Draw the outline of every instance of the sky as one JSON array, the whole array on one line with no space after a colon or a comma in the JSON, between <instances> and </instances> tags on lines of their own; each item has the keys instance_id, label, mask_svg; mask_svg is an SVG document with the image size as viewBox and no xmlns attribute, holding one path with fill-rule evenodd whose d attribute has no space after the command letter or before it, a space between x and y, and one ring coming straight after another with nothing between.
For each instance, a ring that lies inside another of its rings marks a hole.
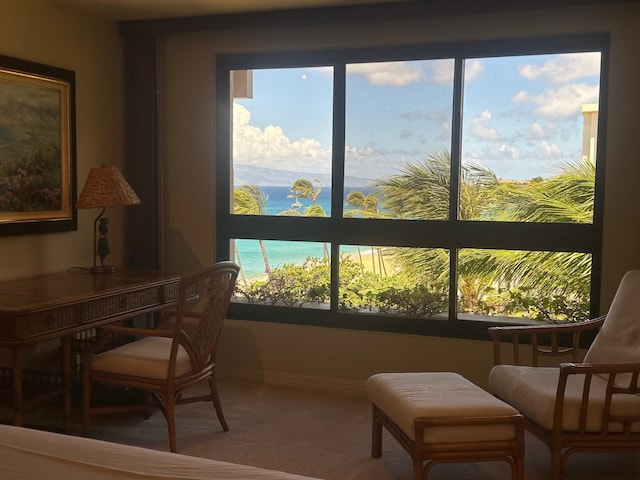
<instances>
[{"instance_id":1,"label":"sky","mask_svg":"<svg viewBox=\"0 0 640 480\"><path fill-rule=\"evenodd\" d=\"M582 155L583 117L581 111L583 105L599 103L600 52L581 53L468 59L465 63L462 144L462 163L476 163L491 169L499 178L520 180L556 175L561 165L579 161ZM345 184L351 176L372 179L401 172L403 164L423 161L431 154L444 150L450 150L453 88L453 59L401 62L388 62L347 65L346 103ZM332 122L332 69L328 67L253 70L253 99L235 98L233 107L234 163L312 174L330 174Z\"/></svg>"}]
</instances>

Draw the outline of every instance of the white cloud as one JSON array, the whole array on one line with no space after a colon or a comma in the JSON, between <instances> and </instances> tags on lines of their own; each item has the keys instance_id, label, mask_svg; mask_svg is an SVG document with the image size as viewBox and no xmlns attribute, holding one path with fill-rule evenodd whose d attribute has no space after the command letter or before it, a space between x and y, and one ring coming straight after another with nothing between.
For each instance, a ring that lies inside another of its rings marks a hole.
<instances>
[{"instance_id":1,"label":"white cloud","mask_svg":"<svg viewBox=\"0 0 640 480\"><path fill-rule=\"evenodd\" d=\"M493 145L487 146L480 151L476 150L465 151L463 154L463 162L474 162L482 164L487 164L494 160L510 159L515 160L522 157L521 150L517 146L504 143L499 145Z\"/></svg>"},{"instance_id":2,"label":"white cloud","mask_svg":"<svg viewBox=\"0 0 640 480\"><path fill-rule=\"evenodd\" d=\"M542 65L526 64L519 66L518 70L521 76L529 80L536 80L542 77L553 83L559 83L572 81L589 76L599 75L600 71L600 58L601 56L599 52L589 52L585 53L577 53L557 55Z\"/></svg>"},{"instance_id":3,"label":"white cloud","mask_svg":"<svg viewBox=\"0 0 640 480\"><path fill-rule=\"evenodd\" d=\"M492 114L490 110L485 110L480 115L473 118L472 121L472 126L471 133L474 137L482 140L494 142L500 140L500 136L496 129L492 128L487 125L492 118Z\"/></svg>"},{"instance_id":4,"label":"white cloud","mask_svg":"<svg viewBox=\"0 0 640 480\"><path fill-rule=\"evenodd\" d=\"M465 81L475 80L481 76L484 72L484 66L480 60L475 59L465 60Z\"/></svg>"},{"instance_id":5,"label":"white cloud","mask_svg":"<svg viewBox=\"0 0 640 480\"><path fill-rule=\"evenodd\" d=\"M408 62L382 62L378 63L352 64L348 65L348 74L360 74L364 76L369 83L378 86L392 86L401 87L413 83L425 80L425 77L419 65Z\"/></svg>"},{"instance_id":6,"label":"white cloud","mask_svg":"<svg viewBox=\"0 0 640 480\"><path fill-rule=\"evenodd\" d=\"M433 80L437 83L446 85L452 83L454 76L454 62L449 59L439 59L433 61L432 67L433 71Z\"/></svg>"},{"instance_id":7,"label":"white cloud","mask_svg":"<svg viewBox=\"0 0 640 480\"><path fill-rule=\"evenodd\" d=\"M558 88L547 88L542 94L534 95L523 90L515 94L511 99L515 103L523 104L526 103L532 103L536 105L536 113L545 116L553 118L569 118L579 113L583 104L594 103L598 103L598 97L599 87L582 83L580 84L570 84L564 85Z\"/></svg>"},{"instance_id":8,"label":"white cloud","mask_svg":"<svg viewBox=\"0 0 640 480\"><path fill-rule=\"evenodd\" d=\"M387 62L355 64L348 65L346 73L363 75L370 84L378 86L389 86L402 87L414 83L424 81L432 81L436 83L445 85L452 84L454 75L454 61L450 59L437 59L429 62L432 68L431 78L425 74L419 63L405 62ZM484 65L478 59L470 59L465 64L465 80L472 80L478 78L484 71Z\"/></svg>"},{"instance_id":9,"label":"white cloud","mask_svg":"<svg viewBox=\"0 0 640 480\"><path fill-rule=\"evenodd\" d=\"M433 81L439 84L452 84L454 77L454 61L450 59L439 59L433 61ZM480 77L484 71L484 66L480 60L474 59L470 59L465 62L465 81L471 81Z\"/></svg>"},{"instance_id":10,"label":"white cloud","mask_svg":"<svg viewBox=\"0 0 640 480\"><path fill-rule=\"evenodd\" d=\"M544 126L537 122L535 122L529 126L527 133L527 137L533 139L539 139L547 137L547 132Z\"/></svg>"},{"instance_id":11,"label":"white cloud","mask_svg":"<svg viewBox=\"0 0 640 480\"><path fill-rule=\"evenodd\" d=\"M558 157L562 156L562 150L557 144L548 142L543 140L538 146L538 154L542 157Z\"/></svg>"},{"instance_id":12,"label":"white cloud","mask_svg":"<svg viewBox=\"0 0 640 480\"><path fill-rule=\"evenodd\" d=\"M323 148L318 140L307 138L302 138L292 141L286 136L281 127L272 125L267 126L263 130L250 124L251 115L249 110L240 104L234 103L233 108L233 143L234 161L282 169L292 169L303 171L310 168L314 171L330 170L330 150Z\"/></svg>"},{"instance_id":13,"label":"white cloud","mask_svg":"<svg viewBox=\"0 0 640 480\"><path fill-rule=\"evenodd\" d=\"M512 145L502 144L498 146L491 146L486 149L484 153L484 158L497 159L517 159L521 156L519 148Z\"/></svg>"}]
</instances>

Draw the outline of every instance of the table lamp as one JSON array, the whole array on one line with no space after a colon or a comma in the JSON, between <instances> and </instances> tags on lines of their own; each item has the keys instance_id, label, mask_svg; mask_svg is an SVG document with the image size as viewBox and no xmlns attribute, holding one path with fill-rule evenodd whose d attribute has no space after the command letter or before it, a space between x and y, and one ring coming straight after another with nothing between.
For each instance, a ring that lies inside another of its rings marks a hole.
<instances>
[{"instance_id":1,"label":"table lamp","mask_svg":"<svg viewBox=\"0 0 640 480\"><path fill-rule=\"evenodd\" d=\"M93 267L89 270L93 273L108 273L115 272L116 268L104 264L104 260L110 252L107 237L109 220L103 216L107 207L139 204L141 201L116 167L103 166L91 169L83 189L78 198L76 205L77 209L91 209L98 208L102 209L94 222L93 251ZM96 265L96 257L100 257L100 265Z\"/></svg>"}]
</instances>

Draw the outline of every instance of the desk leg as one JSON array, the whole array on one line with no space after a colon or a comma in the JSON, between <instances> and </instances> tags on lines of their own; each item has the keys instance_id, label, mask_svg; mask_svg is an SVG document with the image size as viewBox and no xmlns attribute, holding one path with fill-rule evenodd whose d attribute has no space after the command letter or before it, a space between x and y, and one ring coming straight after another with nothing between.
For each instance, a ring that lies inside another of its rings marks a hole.
<instances>
[{"instance_id":1,"label":"desk leg","mask_svg":"<svg viewBox=\"0 0 640 480\"><path fill-rule=\"evenodd\" d=\"M64 393L63 420L63 431L67 434L69 431L71 412L71 400L73 385L73 377L71 369L71 352L72 336L66 336L61 338L61 353L62 363L61 368Z\"/></svg>"},{"instance_id":2,"label":"desk leg","mask_svg":"<svg viewBox=\"0 0 640 480\"><path fill-rule=\"evenodd\" d=\"M21 345L15 345L12 350L12 396L14 415L14 425L22 427L23 423L22 403L23 397L23 351Z\"/></svg>"}]
</instances>

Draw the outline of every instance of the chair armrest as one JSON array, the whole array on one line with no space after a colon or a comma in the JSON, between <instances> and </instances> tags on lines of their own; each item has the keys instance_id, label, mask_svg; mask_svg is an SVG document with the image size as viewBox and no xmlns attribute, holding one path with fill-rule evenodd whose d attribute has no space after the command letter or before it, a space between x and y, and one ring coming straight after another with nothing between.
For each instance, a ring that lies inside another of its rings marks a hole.
<instances>
[{"instance_id":1,"label":"chair armrest","mask_svg":"<svg viewBox=\"0 0 640 480\"><path fill-rule=\"evenodd\" d=\"M629 363L607 364L577 363L571 362L560 363L561 374L586 374L609 375L617 375L623 373L634 374L640 374L640 363Z\"/></svg>"},{"instance_id":2,"label":"chair armrest","mask_svg":"<svg viewBox=\"0 0 640 480\"><path fill-rule=\"evenodd\" d=\"M594 376L599 376L607 381L602 415L601 434L607 434L609 427L612 423L622 423L625 434L629 434L632 423L640 421L640 408L633 412L627 411L623 414L617 414L612 411L613 402L616 395L640 395L640 386L638 382L640 375L640 363L626 364L604 364L574 363L561 363L558 384L554 415L554 428L557 432L562 428L562 424L565 393L569 377L573 375L583 375L582 386L582 397L580 403L579 424L578 429L583 434L586 430L588 405L594 399L590 387Z\"/></svg>"},{"instance_id":3,"label":"chair armrest","mask_svg":"<svg viewBox=\"0 0 640 480\"><path fill-rule=\"evenodd\" d=\"M538 366L538 360L540 356L552 357L571 356L572 362L577 362L580 343L580 337L582 333L598 329L604 321L605 315L597 318L575 323L559 324L546 324L527 326L495 326L488 329L493 344L495 364L501 364L501 341L509 336L511 341L513 361L515 365L520 365L520 346L522 342L531 344L532 354L531 366ZM560 342L561 338L570 338L570 342ZM542 343L541 339L548 339Z\"/></svg>"}]
</instances>

